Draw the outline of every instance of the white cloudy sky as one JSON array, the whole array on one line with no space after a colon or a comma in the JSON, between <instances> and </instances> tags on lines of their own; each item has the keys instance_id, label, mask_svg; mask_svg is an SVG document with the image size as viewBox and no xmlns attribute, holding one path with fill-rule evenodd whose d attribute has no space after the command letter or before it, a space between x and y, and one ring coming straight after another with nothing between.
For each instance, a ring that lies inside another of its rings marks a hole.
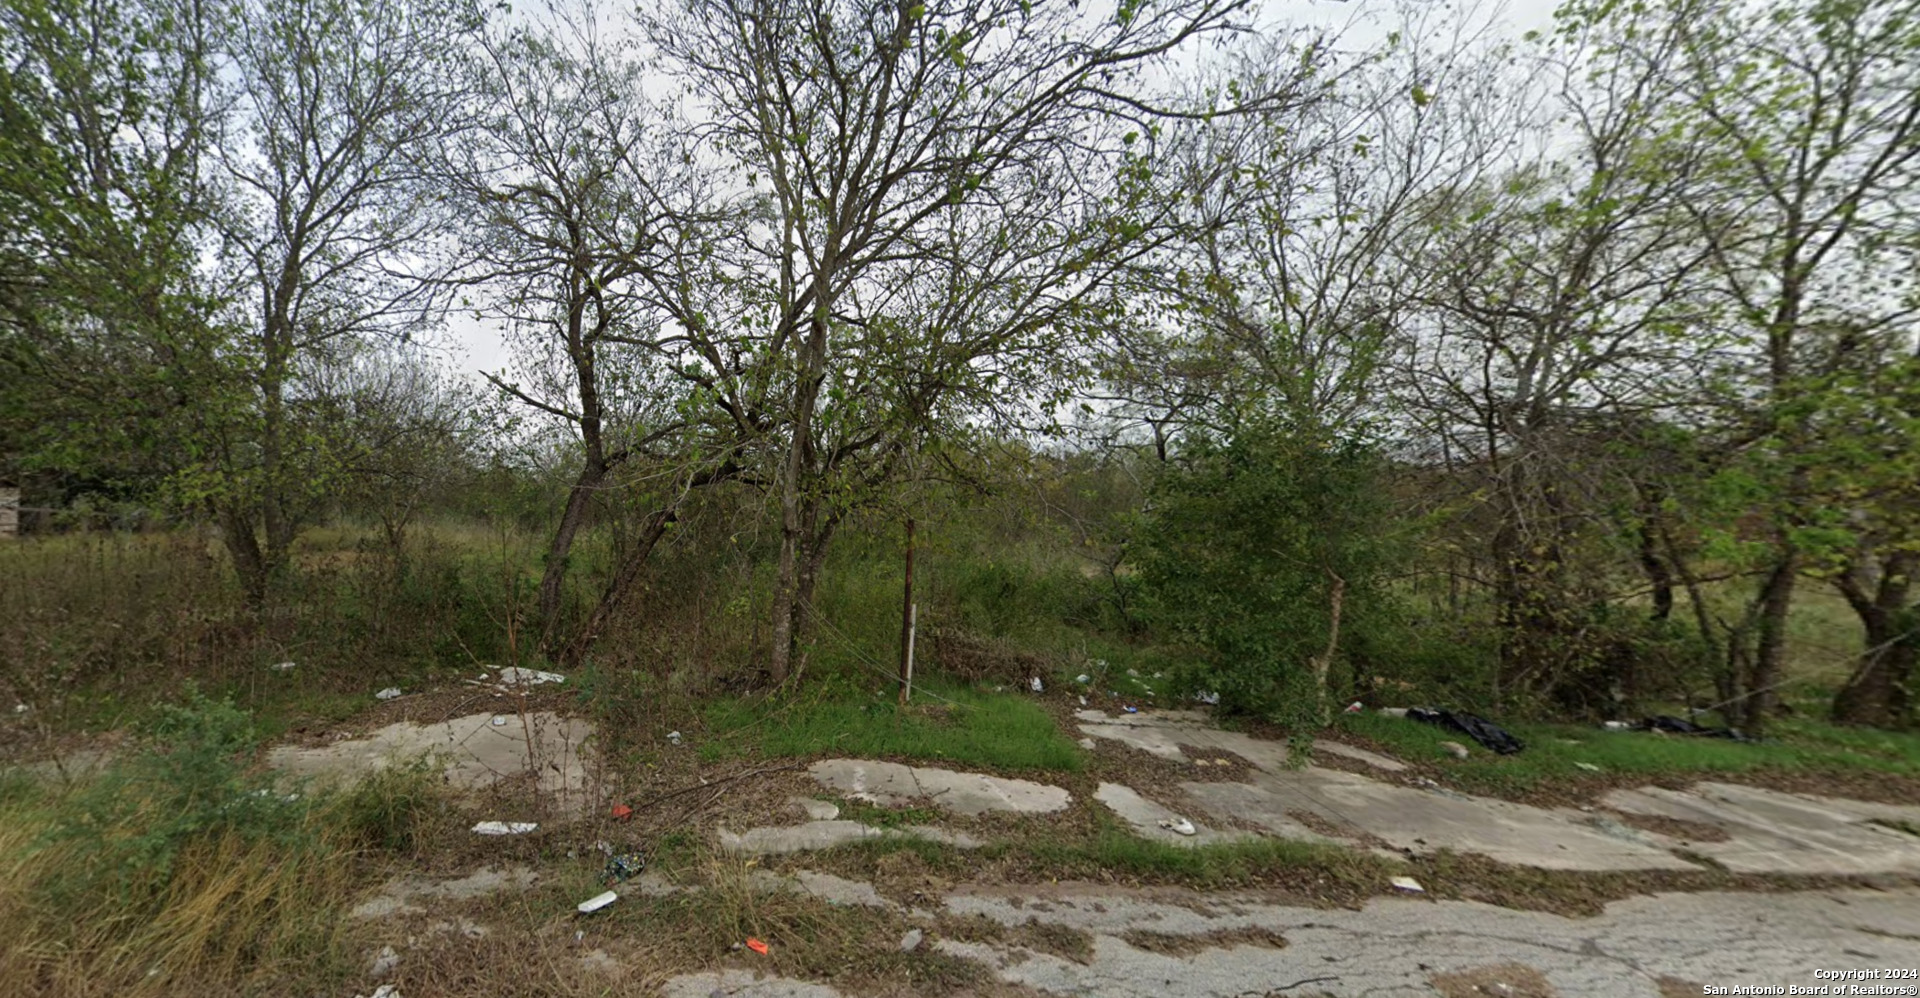
<instances>
[{"instance_id":1,"label":"white cloudy sky","mask_svg":"<svg viewBox=\"0 0 1920 998\"><path fill-rule=\"evenodd\" d=\"M1400 0L1269 0L1254 22L1261 27L1316 26L1341 29L1351 44L1365 44L1372 35L1384 33ZM475 320L469 315L453 315L442 340L452 365L461 372L500 372L511 364L510 351L497 326ZM1443 9L1464 17L1490 17L1505 25L1505 31L1515 37L1529 30L1546 27L1559 0L1510 0L1497 6L1479 5L1477 14L1473 1L1435 0Z\"/></svg>"}]
</instances>

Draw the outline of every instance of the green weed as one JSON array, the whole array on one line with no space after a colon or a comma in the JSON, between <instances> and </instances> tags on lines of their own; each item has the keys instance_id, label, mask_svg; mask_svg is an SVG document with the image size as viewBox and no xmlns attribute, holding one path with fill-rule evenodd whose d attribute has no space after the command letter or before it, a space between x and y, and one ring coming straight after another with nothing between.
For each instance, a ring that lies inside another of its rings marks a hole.
<instances>
[{"instance_id":1,"label":"green weed","mask_svg":"<svg viewBox=\"0 0 1920 998\"><path fill-rule=\"evenodd\" d=\"M991 693L936 681L916 686L915 701L902 709L890 689L879 693L857 691L846 684L826 684L797 696L725 699L707 707L705 718L710 740L701 750L708 759L753 751L767 757L799 757L828 754L876 758L893 757L1015 770L1077 771L1085 765L1082 753L1041 707L1018 695Z\"/></svg>"}]
</instances>

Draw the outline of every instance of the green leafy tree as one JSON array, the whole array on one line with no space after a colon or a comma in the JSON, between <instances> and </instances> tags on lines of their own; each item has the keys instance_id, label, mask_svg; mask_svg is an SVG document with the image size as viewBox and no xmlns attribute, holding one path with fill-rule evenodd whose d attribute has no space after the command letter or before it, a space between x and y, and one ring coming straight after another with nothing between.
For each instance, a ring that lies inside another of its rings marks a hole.
<instances>
[{"instance_id":1,"label":"green leafy tree","mask_svg":"<svg viewBox=\"0 0 1920 998\"><path fill-rule=\"evenodd\" d=\"M1217 691L1223 708L1272 717L1294 725L1325 724L1330 718L1332 665L1342 651L1342 621L1356 606L1385 600L1380 582L1401 551L1393 536L1382 458L1364 445L1297 430L1284 423L1262 420L1246 423L1226 439L1195 435L1153 487L1150 511L1138 545L1141 582L1157 623L1211 653L1188 680L1201 689Z\"/></svg>"},{"instance_id":2,"label":"green leafy tree","mask_svg":"<svg viewBox=\"0 0 1920 998\"><path fill-rule=\"evenodd\" d=\"M1230 30L1249 9L1243 0L1195 0L1123 5L1106 17L1070 5L1009 0L790 2L786 0L690 0L645 18L649 37L710 116L699 131L762 205L743 242L720 253L737 270L718 307L688 317L688 371L763 459L779 512L780 545L772 602L770 673L777 682L800 670L814 579L840 522L902 475L909 455L930 438L956 443L997 416L1019 414L1038 424L1064 377L1076 374L1074 348L1122 306L1116 277L1165 233L1149 193L1151 124L1170 110L1153 97L1150 73L1179 51Z\"/></svg>"}]
</instances>

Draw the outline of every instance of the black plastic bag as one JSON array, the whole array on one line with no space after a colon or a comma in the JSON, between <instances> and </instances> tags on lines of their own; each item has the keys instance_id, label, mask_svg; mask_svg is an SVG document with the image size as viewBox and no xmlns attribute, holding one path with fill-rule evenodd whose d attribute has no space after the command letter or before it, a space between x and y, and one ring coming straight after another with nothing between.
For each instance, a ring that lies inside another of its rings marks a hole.
<instances>
[{"instance_id":1,"label":"black plastic bag","mask_svg":"<svg viewBox=\"0 0 1920 998\"><path fill-rule=\"evenodd\" d=\"M1462 733L1489 750L1501 755L1513 754L1524 750L1524 743L1487 719L1471 714L1457 713L1442 709L1412 708L1406 714L1409 719L1435 725Z\"/></svg>"},{"instance_id":2,"label":"black plastic bag","mask_svg":"<svg viewBox=\"0 0 1920 998\"><path fill-rule=\"evenodd\" d=\"M1644 720L1640 726L1642 730L1706 737L1719 738L1745 742L1752 740L1736 729L1728 728L1713 728L1699 725L1687 720L1667 715L1659 715Z\"/></svg>"}]
</instances>

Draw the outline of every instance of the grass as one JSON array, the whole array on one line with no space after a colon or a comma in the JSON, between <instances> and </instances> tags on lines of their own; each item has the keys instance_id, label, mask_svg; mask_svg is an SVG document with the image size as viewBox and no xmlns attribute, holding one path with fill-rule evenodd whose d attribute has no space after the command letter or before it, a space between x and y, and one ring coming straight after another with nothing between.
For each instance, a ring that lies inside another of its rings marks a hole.
<instances>
[{"instance_id":1,"label":"grass","mask_svg":"<svg viewBox=\"0 0 1920 998\"><path fill-rule=\"evenodd\" d=\"M709 706L704 713L709 736L701 752L708 760L752 752L775 758L831 754L873 758L897 758L1008 770L1077 771L1086 765L1082 751L1040 706L1017 694L988 692L937 680L926 686L916 684L915 702L901 709L891 691L875 693L823 681L796 696L726 698Z\"/></svg>"},{"instance_id":2,"label":"grass","mask_svg":"<svg viewBox=\"0 0 1920 998\"><path fill-rule=\"evenodd\" d=\"M1847 729L1805 720L1777 722L1774 737L1753 744L1721 739L1658 735L1635 731L1611 731L1585 726L1520 722L1504 726L1527 745L1523 752L1501 757L1478 747L1463 735L1436 726L1368 713L1341 716L1338 727L1382 744L1409 760L1435 760L1465 789L1524 794L1565 781L1577 782L1595 775L1578 764L1598 766L1604 773L1658 776L1685 774L1737 773L1761 770L1847 771L1920 776L1920 735ZM1438 745L1445 740L1465 744L1473 754L1466 760L1448 759Z\"/></svg>"},{"instance_id":3,"label":"grass","mask_svg":"<svg viewBox=\"0 0 1920 998\"><path fill-rule=\"evenodd\" d=\"M369 859L410 851L446 807L443 788L427 766L395 767L344 792L291 793L246 767L260 735L250 716L227 702L189 693L188 704L160 711L141 745L89 781L54 789L14 776L0 783L0 935L9 941L0 958L0 977L25 992L57 996L270 993L343 985L360 957L357 930L342 914L378 866Z\"/></svg>"}]
</instances>

